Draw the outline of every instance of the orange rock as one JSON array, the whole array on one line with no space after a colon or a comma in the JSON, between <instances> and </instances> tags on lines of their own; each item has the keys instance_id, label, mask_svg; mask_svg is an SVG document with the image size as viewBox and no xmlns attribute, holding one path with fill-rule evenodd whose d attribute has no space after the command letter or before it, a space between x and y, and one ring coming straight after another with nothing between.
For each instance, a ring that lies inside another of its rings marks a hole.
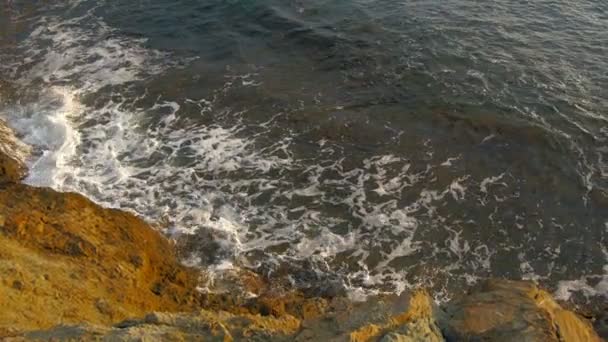
<instances>
[{"instance_id":1,"label":"orange rock","mask_svg":"<svg viewBox=\"0 0 608 342\"><path fill-rule=\"evenodd\" d=\"M4 154L0 153L0 182L16 182L23 178L26 172L24 167L15 159Z\"/></svg>"},{"instance_id":2,"label":"orange rock","mask_svg":"<svg viewBox=\"0 0 608 342\"><path fill-rule=\"evenodd\" d=\"M586 320L573 312L564 309L545 291L538 289L532 293L531 293L538 307L544 310L550 317L557 329L557 333L562 341L580 341L601 342L600 338L595 332L591 324Z\"/></svg>"},{"instance_id":3,"label":"orange rock","mask_svg":"<svg viewBox=\"0 0 608 342\"><path fill-rule=\"evenodd\" d=\"M102 208L80 195L13 183L5 183L0 186L0 243L3 247L0 256L0 305L6 309L0 311L0 335L9 331L51 327L58 324L87 322L91 323L112 324L129 317L137 317L154 310L173 311L188 311L198 307L198 295L195 289L198 283L198 272L180 265L169 242L137 217L121 211Z\"/></svg>"},{"instance_id":4,"label":"orange rock","mask_svg":"<svg viewBox=\"0 0 608 342\"><path fill-rule=\"evenodd\" d=\"M433 307L433 301L426 291L416 291L411 295L408 307L406 311L390 318L385 322L378 324L368 324L350 333L350 341L357 342L361 342L376 341L383 337L382 341L421 341L436 342L443 341L443 337L437 325Z\"/></svg>"},{"instance_id":5,"label":"orange rock","mask_svg":"<svg viewBox=\"0 0 608 342\"><path fill-rule=\"evenodd\" d=\"M450 303L447 308L447 323L443 330L448 339L461 340L475 339L497 341L529 340L534 341L562 341L566 342L589 341L601 341L589 322L575 314L562 308L544 291L539 289L534 283L522 281L512 281L495 279L488 281L471 294L460 300Z\"/></svg>"},{"instance_id":6,"label":"orange rock","mask_svg":"<svg viewBox=\"0 0 608 342\"><path fill-rule=\"evenodd\" d=\"M27 170L22 160L30 153L30 148L26 145L22 143L16 138L14 133L5 123L1 118L0 120L0 183L7 182L17 182L25 177ZM0 81L0 90L2 85ZM2 99L0 96L0 102Z\"/></svg>"}]
</instances>

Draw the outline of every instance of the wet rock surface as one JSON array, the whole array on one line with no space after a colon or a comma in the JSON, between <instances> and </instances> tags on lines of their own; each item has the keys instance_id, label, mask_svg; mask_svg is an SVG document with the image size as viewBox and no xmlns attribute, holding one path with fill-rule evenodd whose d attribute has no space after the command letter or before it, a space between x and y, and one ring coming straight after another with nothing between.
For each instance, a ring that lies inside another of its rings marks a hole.
<instances>
[{"instance_id":1,"label":"wet rock surface","mask_svg":"<svg viewBox=\"0 0 608 342\"><path fill-rule=\"evenodd\" d=\"M23 157L29 153L29 148L18 140L15 136L13 132L5 123L1 118L0 121L0 183L9 182L17 182L25 177L27 170L23 163Z\"/></svg>"}]
</instances>

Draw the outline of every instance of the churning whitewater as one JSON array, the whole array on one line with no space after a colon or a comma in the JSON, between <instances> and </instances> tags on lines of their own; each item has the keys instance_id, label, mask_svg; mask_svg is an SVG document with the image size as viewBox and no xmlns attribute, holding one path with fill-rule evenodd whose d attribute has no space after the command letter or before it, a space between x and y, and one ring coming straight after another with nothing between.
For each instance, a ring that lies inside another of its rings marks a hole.
<instances>
[{"instance_id":1,"label":"churning whitewater","mask_svg":"<svg viewBox=\"0 0 608 342\"><path fill-rule=\"evenodd\" d=\"M29 147L29 184L82 193L103 205L133 211L180 241L188 264L212 270L246 266L295 286L347 291L356 297L379 292L398 292L411 287L429 286L439 301L486 276L534 279L555 290L560 299L608 298L608 118L607 75L600 73L608 47L606 5L587 0L588 7L560 2L573 27L553 32L560 40L554 47L525 6L533 6L538 15L553 10L548 1L526 5L497 2L494 16L465 19L461 13L484 13L489 4L434 4L424 0L383 8L382 1L341 4L262 1L258 3L211 1L207 6L161 1L145 6L122 2L75 1L28 10L17 2L6 17L7 23L22 22L18 41L3 42L1 69L13 91L1 113ZM575 64L582 54L588 64ZM463 22L479 29L468 32ZM561 57L558 66L551 54Z\"/></svg>"}]
</instances>

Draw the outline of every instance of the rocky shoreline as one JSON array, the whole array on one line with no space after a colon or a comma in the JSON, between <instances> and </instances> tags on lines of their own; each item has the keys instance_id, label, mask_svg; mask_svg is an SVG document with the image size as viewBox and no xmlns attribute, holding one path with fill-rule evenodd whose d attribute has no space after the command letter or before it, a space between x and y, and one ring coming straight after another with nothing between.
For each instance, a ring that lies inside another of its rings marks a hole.
<instances>
[{"instance_id":1,"label":"rocky shoreline","mask_svg":"<svg viewBox=\"0 0 608 342\"><path fill-rule=\"evenodd\" d=\"M296 290L277 289L256 274L243 271L226 280L235 283L231 292L211 294L201 291L201 271L183 266L179 261L174 245L142 220L126 212L102 208L79 194L58 192L47 188L36 188L20 183L27 171L19 157L10 153L17 148L9 130L0 120L0 245L0 338L9 341L36 340L106 340L133 341L137 340L288 341L459 341L475 340L494 341L600 341L608 335L606 317L591 317L592 321L562 307L546 292L530 282L501 280L489 280L473 289L469 294L439 307L423 289L399 296L381 296L362 302L353 302L344 297L310 297Z\"/></svg>"}]
</instances>

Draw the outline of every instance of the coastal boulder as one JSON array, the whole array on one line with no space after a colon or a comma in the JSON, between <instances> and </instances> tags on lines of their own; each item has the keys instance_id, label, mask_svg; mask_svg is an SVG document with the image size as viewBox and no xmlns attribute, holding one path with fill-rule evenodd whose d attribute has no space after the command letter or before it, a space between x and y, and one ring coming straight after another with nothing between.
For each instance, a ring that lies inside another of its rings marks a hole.
<instances>
[{"instance_id":1,"label":"coastal boulder","mask_svg":"<svg viewBox=\"0 0 608 342\"><path fill-rule=\"evenodd\" d=\"M540 289L532 282L499 280L488 281L464 298L452 302L445 307L446 317L441 323L444 335L448 341L467 341L471 340L496 341L562 341L566 342L589 341L601 341L588 321L574 313L561 308L548 293Z\"/></svg>"}]
</instances>

